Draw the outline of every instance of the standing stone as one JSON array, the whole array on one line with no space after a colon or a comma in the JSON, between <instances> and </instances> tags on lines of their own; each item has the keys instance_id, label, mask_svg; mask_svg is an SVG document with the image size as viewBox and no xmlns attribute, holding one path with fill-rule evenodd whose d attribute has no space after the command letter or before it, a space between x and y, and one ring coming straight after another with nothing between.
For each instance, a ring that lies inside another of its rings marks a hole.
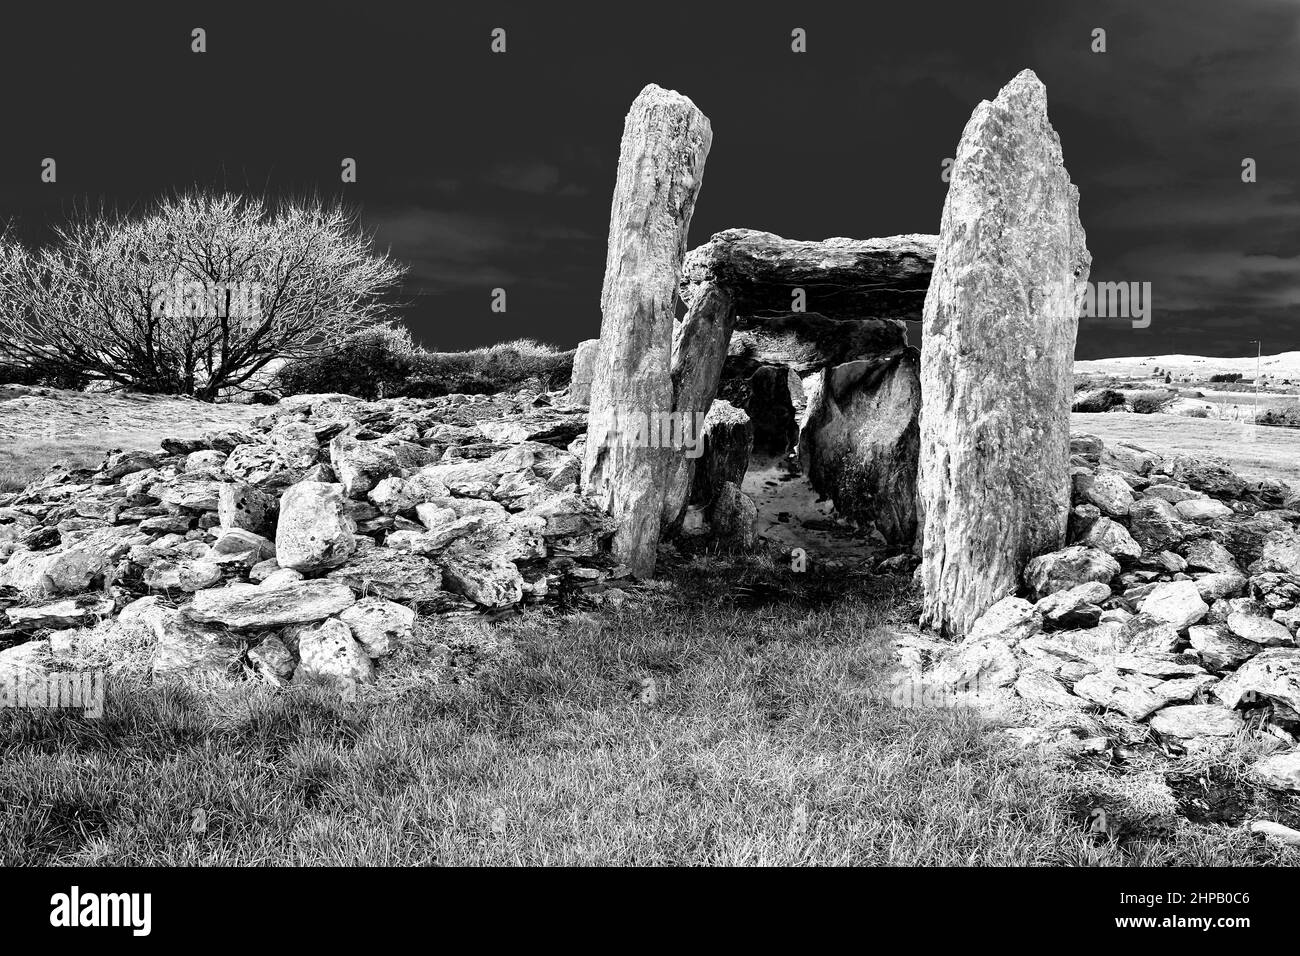
<instances>
[{"instance_id":1,"label":"standing stone","mask_svg":"<svg viewBox=\"0 0 1300 956\"><path fill-rule=\"evenodd\" d=\"M925 300L923 329L920 494L924 518L923 546L924 624L960 638L987 607L1016 590L1021 570L1031 557L1062 546L1069 512L1069 417L1072 394L1072 368L1079 304L1091 263L1077 209L1078 195L1063 165L1059 140L1047 117L1045 88L1032 71L1023 71L990 102L977 106L958 146L944 211L932 280Z\"/></svg>"},{"instance_id":2,"label":"standing stone","mask_svg":"<svg viewBox=\"0 0 1300 956\"><path fill-rule=\"evenodd\" d=\"M674 407L670 365L676 291L690 222L712 136L709 121L687 97L651 84L640 93L626 117L611 215L602 303L601 342L591 389L591 411L584 456L583 485L620 523L613 542L613 553L638 576L650 576L654 569L667 481L678 450L649 446L651 437L636 422L668 415Z\"/></svg>"},{"instance_id":3,"label":"standing stone","mask_svg":"<svg viewBox=\"0 0 1300 956\"><path fill-rule=\"evenodd\" d=\"M588 339L578 344L575 354L569 389L569 400L571 404L586 405L590 403L592 381L599 349L599 339Z\"/></svg>"}]
</instances>

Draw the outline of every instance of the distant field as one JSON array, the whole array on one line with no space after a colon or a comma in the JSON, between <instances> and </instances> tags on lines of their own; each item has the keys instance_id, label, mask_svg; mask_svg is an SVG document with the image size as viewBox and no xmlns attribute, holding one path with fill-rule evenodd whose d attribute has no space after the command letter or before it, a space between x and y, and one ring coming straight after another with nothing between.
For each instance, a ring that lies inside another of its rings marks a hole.
<instances>
[{"instance_id":1,"label":"distant field","mask_svg":"<svg viewBox=\"0 0 1300 956\"><path fill-rule=\"evenodd\" d=\"M1276 478L1300 488L1300 430L1260 426L1253 429L1247 424L1211 419L1199 419L1167 414L1142 415L1125 413L1076 413L1071 416L1072 432L1095 434L1106 442L1127 441L1163 455L1186 454L1198 456L1215 455L1225 458L1241 475L1256 478Z\"/></svg>"},{"instance_id":2,"label":"distant field","mask_svg":"<svg viewBox=\"0 0 1300 956\"><path fill-rule=\"evenodd\" d=\"M42 388L0 386L0 492L20 489L59 460L76 467L96 466L109 448L155 451L165 437L190 437L216 427L233 427L265 413L265 407L233 404L213 405L182 398L111 393L93 394Z\"/></svg>"}]
</instances>

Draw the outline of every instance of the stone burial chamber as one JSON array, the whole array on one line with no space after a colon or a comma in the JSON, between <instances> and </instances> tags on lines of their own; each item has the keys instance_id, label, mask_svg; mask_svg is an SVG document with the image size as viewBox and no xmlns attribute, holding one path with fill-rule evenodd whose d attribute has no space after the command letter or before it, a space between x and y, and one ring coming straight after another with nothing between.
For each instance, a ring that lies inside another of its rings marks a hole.
<instances>
[{"instance_id":1,"label":"stone burial chamber","mask_svg":"<svg viewBox=\"0 0 1300 956\"><path fill-rule=\"evenodd\" d=\"M798 509L801 488L805 506L823 499L834 505L834 511L885 546L912 549L918 529L916 486L920 404L918 351L908 346L906 320L919 320L934 256L936 236L908 235L860 240L834 238L819 242L792 240L750 229L733 229L718 233L686 256L679 292L691 318L707 294L722 292L734 311L717 396L748 415L752 425L753 480L745 488L762 500L769 485L792 484L772 498L772 509ZM799 542L798 529L791 527L787 540ZM799 515L783 514L794 525Z\"/></svg>"},{"instance_id":2,"label":"stone burial chamber","mask_svg":"<svg viewBox=\"0 0 1300 956\"><path fill-rule=\"evenodd\" d=\"M912 550L918 530L916 486L920 399L919 351L907 344L907 320L919 320L937 243L935 236L909 235L861 240L835 238L820 242L792 240L750 229L730 229L715 235L685 256L678 293L687 310L674 332L672 374L678 411L706 414L703 452L697 462L680 461L667 489L662 525L672 533L731 521L730 509L718 509L719 496L732 496L743 485L748 497L764 499L764 484L795 483L771 503L772 508L798 508L801 497L810 514L823 514L811 506L820 499L882 545ZM570 398L581 404L591 400L591 378L601 340L587 340L578 347ZM797 527L787 540L799 543Z\"/></svg>"},{"instance_id":3,"label":"stone burial chamber","mask_svg":"<svg viewBox=\"0 0 1300 956\"><path fill-rule=\"evenodd\" d=\"M1059 141L1047 118L1045 88L1028 69L974 111L958 146L939 236L910 234L868 239L791 240L753 229L725 229L688 253L686 239L712 137L711 123L687 97L650 85L627 115L611 216L600 339L582 343L576 355L569 400L589 407L582 487L618 521L613 553L638 575L652 575L660 536L706 531L748 543L760 515L768 518L764 533L795 525L820 533L844 526L886 548L920 555L926 624L948 636L962 637L979 614L1013 589L1027 560L1061 545L1068 508L1069 397L1079 301L1091 264L1077 210L1078 194L1063 166ZM656 437L665 426L693 440L672 448ZM921 351L908 345L907 322L921 321ZM766 535L797 548L799 538ZM686 306L677 320L674 295Z\"/></svg>"}]
</instances>

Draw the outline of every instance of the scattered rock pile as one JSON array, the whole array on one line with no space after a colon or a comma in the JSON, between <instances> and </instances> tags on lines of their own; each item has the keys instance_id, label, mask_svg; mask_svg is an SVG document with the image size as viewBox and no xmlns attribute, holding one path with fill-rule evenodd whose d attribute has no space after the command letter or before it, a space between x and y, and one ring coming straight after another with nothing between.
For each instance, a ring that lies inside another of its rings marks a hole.
<instances>
[{"instance_id":1,"label":"scattered rock pile","mask_svg":"<svg viewBox=\"0 0 1300 956\"><path fill-rule=\"evenodd\" d=\"M1067 547L1033 558L1025 568L1019 593L1005 596L980 616L963 642L937 654L937 662L918 677L924 685L1003 701L1017 697L1059 713L1067 709L1117 712L1184 748L1195 749L1217 738L1256 732L1275 752L1255 768L1262 783L1300 792L1300 686L1300 496L1279 481L1248 482L1217 459L1180 456L1169 459L1130 444L1106 447L1095 436L1075 435L1071 442L1072 506Z\"/></svg>"},{"instance_id":2,"label":"scattered rock pile","mask_svg":"<svg viewBox=\"0 0 1300 956\"><path fill-rule=\"evenodd\" d=\"M97 471L55 470L22 492L0 498L0 649L0 672L48 665L112 628L135 627L152 642L154 674L238 673L244 665L275 683L322 678L347 687L374 679L374 665L411 636L417 612L430 620L604 591L629 572L607 555L614 522L578 490L586 413L554 396L526 389L516 394L366 402L339 394L289 398L241 430L212 431L195 440L164 440L161 453L112 452Z\"/></svg>"}]
</instances>

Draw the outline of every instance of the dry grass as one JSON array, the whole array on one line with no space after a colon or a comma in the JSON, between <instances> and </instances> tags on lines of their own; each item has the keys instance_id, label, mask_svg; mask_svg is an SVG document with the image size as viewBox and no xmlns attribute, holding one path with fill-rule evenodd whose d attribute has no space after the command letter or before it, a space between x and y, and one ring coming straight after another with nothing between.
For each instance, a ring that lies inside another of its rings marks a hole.
<instances>
[{"instance_id":1,"label":"dry grass","mask_svg":"<svg viewBox=\"0 0 1300 956\"><path fill-rule=\"evenodd\" d=\"M163 437L193 437L210 428L235 427L267 411L261 406L207 404L183 398L115 393L83 393L55 389L0 386L0 492L17 490L39 477L53 464L62 461L73 467L97 467L109 448L157 451Z\"/></svg>"},{"instance_id":2,"label":"dry grass","mask_svg":"<svg viewBox=\"0 0 1300 956\"><path fill-rule=\"evenodd\" d=\"M1136 444L1166 456L1181 454L1197 456L1215 455L1225 458L1233 469L1246 476L1258 479L1276 478L1300 488L1300 430L1265 426L1252 427L1247 423L1164 414L1137 415L1120 413L1076 413L1071 416L1072 432L1096 435L1108 443L1123 441Z\"/></svg>"},{"instance_id":3,"label":"dry grass","mask_svg":"<svg viewBox=\"0 0 1300 956\"><path fill-rule=\"evenodd\" d=\"M927 864L980 865L1297 862L1297 855L1256 844L1238 826L1194 826L1179 817L1157 774L1101 794L1088 774L1069 773L1016 746L975 711L899 709L888 704L889 639L914 610L900 594L900 579L798 579L761 562L711 563L683 567L671 585L654 589L606 615L531 613L494 628L429 623L380 685L351 704L313 687L277 692L253 682L220 682L196 690L121 673L110 678L105 716L97 721L62 715L0 714L0 863L163 865L350 864ZM1086 836L1086 811L1101 798L1116 821L1130 821L1121 840Z\"/></svg>"}]
</instances>

